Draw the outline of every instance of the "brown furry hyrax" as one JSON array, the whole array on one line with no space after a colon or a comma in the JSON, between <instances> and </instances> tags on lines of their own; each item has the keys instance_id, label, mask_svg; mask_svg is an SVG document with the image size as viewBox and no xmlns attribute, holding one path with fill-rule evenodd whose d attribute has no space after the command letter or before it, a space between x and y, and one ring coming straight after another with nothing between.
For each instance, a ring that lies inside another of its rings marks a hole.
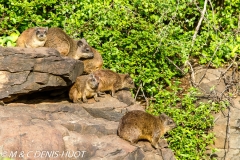
<instances>
[{"instance_id":1,"label":"brown furry hyrax","mask_svg":"<svg viewBox=\"0 0 240 160\"><path fill-rule=\"evenodd\" d=\"M53 48L59 51L61 55L70 57L74 59L87 58L93 58L94 54L92 50L92 49L84 38L83 38L79 40L75 40L69 37L62 29L56 27L54 28L50 28L47 35L47 40L44 46L46 47Z\"/></svg>"},{"instance_id":2,"label":"brown furry hyrax","mask_svg":"<svg viewBox=\"0 0 240 160\"><path fill-rule=\"evenodd\" d=\"M115 96L115 92L118 90L126 88L134 88L134 83L132 79L129 74L121 74L111 71L113 70L105 69L101 69L103 70L98 70L93 72L93 73L99 81L98 92L111 91L112 98L113 97L118 97L116 96Z\"/></svg>"},{"instance_id":3,"label":"brown furry hyrax","mask_svg":"<svg viewBox=\"0 0 240 160\"><path fill-rule=\"evenodd\" d=\"M94 52L94 57L90 59L82 59L82 60L84 64L84 73L88 74L93 72L94 71L102 69L103 65L103 60L101 55L98 51L93 48L92 47L93 54Z\"/></svg>"},{"instance_id":4,"label":"brown furry hyrax","mask_svg":"<svg viewBox=\"0 0 240 160\"><path fill-rule=\"evenodd\" d=\"M48 28L42 27L33 27L35 28L30 28L24 31L18 38L16 42L16 47L31 48L43 47L47 39Z\"/></svg>"},{"instance_id":5,"label":"brown furry hyrax","mask_svg":"<svg viewBox=\"0 0 240 160\"><path fill-rule=\"evenodd\" d=\"M99 101L97 93L97 90L99 83L98 81L93 74L88 74L90 75L85 75L77 77L76 81L72 87L71 88L69 92L69 97L73 102L74 103L82 103L82 99L85 104L87 102L87 98L95 97L94 98L97 103Z\"/></svg>"},{"instance_id":6,"label":"brown furry hyrax","mask_svg":"<svg viewBox=\"0 0 240 160\"><path fill-rule=\"evenodd\" d=\"M118 135L122 138L126 140L131 142L132 144L138 142L138 140L148 140L154 148L159 148L158 144L160 137L161 137L167 132L176 127L175 123L171 118L164 114L164 113L158 116L154 116L150 114L143 111L138 110L134 110L127 113L127 114L123 116L119 123L118 130Z\"/></svg>"}]
</instances>

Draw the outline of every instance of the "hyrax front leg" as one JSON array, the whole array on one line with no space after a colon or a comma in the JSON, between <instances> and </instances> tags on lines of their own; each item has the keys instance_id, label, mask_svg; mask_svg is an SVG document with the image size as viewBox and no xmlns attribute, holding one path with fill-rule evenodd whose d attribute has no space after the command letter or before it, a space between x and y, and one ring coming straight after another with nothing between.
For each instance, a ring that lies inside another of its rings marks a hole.
<instances>
[{"instance_id":1,"label":"hyrax front leg","mask_svg":"<svg viewBox=\"0 0 240 160\"><path fill-rule=\"evenodd\" d=\"M157 149L159 148L158 141L159 143L159 137L153 137L152 141L150 141L152 146Z\"/></svg>"},{"instance_id":2,"label":"hyrax front leg","mask_svg":"<svg viewBox=\"0 0 240 160\"><path fill-rule=\"evenodd\" d=\"M111 91L111 93L112 97L117 98L117 96L115 94L115 88L113 87Z\"/></svg>"},{"instance_id":3,"label":"hyrax front leg","mask_svg":"<svg viewBox=\"0 0 240 160\"><path fill-rule=\"evenodd\" d=\"M84 92L83 95L82 99L83 97L83 103L87 103L88 101L86 96L86 92Z\"/></svg>"},{"instance_id":4,"label":"hyrax front leg","mask_svg":"<svg viewBox=\"0 0 240 160\"><path fill-rule=\"evenodd\" d=\"M73 103L82 103L81 98L81 96L79 99L78 93L79 92L75 89L73 93Z\"/></svg>"},{"instance_id":5,"label":"hyrax front leg","mask_svg":"<svg viewBox=\"0 0 240 160\"><path fill-rule=\"evenodd\" d=\"M94 98L96 102L99 102L100 101L98 97L98 93L95 93Z\"/></svg>"}]
</instances>

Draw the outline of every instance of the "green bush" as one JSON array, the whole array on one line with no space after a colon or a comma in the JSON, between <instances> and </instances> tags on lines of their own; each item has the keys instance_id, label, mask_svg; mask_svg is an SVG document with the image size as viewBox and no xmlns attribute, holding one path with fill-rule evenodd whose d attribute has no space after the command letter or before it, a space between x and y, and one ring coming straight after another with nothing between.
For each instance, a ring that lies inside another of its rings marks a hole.
<instances>
[{"instance_id":1,"label":"green bush","mask_svg":"<svg viewBox=\"0 0 240 160\"><path fill-rule=\"evenodd\" d=\"M194 89L189 90L189 93L183 96L178 95L181 89L178 79L188 72L189 67L186 62L193 58L197 60L199 64L208 64L212 67L218 67L224 65L235 56L239 54L240 39L239 34L239 16L240 0L225 0L224 5L210 4L208 0L207 9L196 38L193 44L193 36L204 6L204 1L180 0L181 1L168 0L164 1L154 0L133 0L129 1L123 0L107 0L103 1L97 0L63 0L59 1L53 0L33 0L29 1L25 0L8 0L10 1L1 0L0 7L1 23L0 32L1 40L9 36L13 33L21 32L30 27L37 26L46 26L50 27L57 26L63 28L71 37L76 38L85 37L91 45L101 52L104 60L104 67L122 73L130 73L136 84L136 90L141 85L146 96L155 99L149 108L149 111L154 114L165 112L174 118L178 125L169 135L168 140L172 149L178 159L201 159L205 158L205 154L206 146L213 143L213 135L208 132L213 124L213 119L211 113L219 110L224 104L217 104L213 102L195 104L197 91ZM6 45L11 42L4 41L1 45ZM177 65L182 71L176 68ZM166 90L166 86L171 89Z\"/></svg>"}]
</instances>

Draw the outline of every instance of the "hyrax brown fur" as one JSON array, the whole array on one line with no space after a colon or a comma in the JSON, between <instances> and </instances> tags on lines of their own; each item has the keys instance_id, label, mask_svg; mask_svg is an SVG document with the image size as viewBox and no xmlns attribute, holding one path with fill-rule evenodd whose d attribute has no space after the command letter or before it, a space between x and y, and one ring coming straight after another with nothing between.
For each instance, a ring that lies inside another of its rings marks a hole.
<instances>
[{"instance_id":1,"label":"hyrax brown fur","mask_svg":"<svg viewBox=\"0 0 240 160\"><path fill-rule=\"evenodd\" d=\"M94 52L94 57L90 59L82 59L82 60L84 64L84 73L87 74L94 72L94 71L102 69L103 65L103 60L101 55L96 49L92 48L93 54Z\"/></svg>"},{"instance_id":2,"label":"hyrax brown fur","mask_svg":"<svg viewBox=\"0 0 240 160\"><path fill-rule=\"evenodd\" d=\"M85 75L77 77L76 81L72 87L71 88L69 92L69 97L73 102L74 103L82 103L82 100L85 104L88 101L87 98L95 97L94 98L97 103L99 101L97 93L97 90L99 83L98 81L93 74L88 74L90 75Z\"/></svg>"},{"instance_id":3,"label":"hyrax brown fur","mask_svg":"<svg viewBox=\"0 0 240 160\"><path fill-rule=\"evenodd\" d=\"M16 46L19 47L28 48L32 48L43 47L47 39L48 28L42 27L33 27L35 28L30 28L24 31L18 38L16 42Z\"/></svg>"},{"instance_id":4,"label":"hyrax brown fur","mask_svg":"<svg viewBox=\"0 0 240 160\"><path fill-rule=\"evenodd\" d=\"M114 97L116 97L115 94L116 91L121 89L128 88L134 88L134 83L132 79L129 74L121 74L111 71L113 70L105 69L101 69L103 70L98 70L93 72L93 73L99 81L98 92L111 91L111 95Z\"/></svg>"},{"instance_id":5,"label":"hyrax brown fur","mask_svg":"<svg viewBox=\"0 0 240 160\"><path fill-rule=\"evenodd\" d=\"M74 59L87 58L93 58L94 54L92 50L92 49L84 38L83 38L79 40L75 40L69 37L62 29L55 27L54 28L50 28L47 35L47 40L44 46L46 47L53 48L59 51L61 55L70 57Z\"/></svg>"},{"instance_id":6,"label":"hyrax brown fur","mask_svg":"<svg viewBox=\"0 0 240 160\"><path fill-rule=\"evenodd\" d=\"M134 110L129 112L125 115L122 118L119 123L118 130L118 135L122 138L132 143L133 144L138 142L138 140L148 140L154 148L159 148L158 144L160 137L161 137L167 132L176 127L175 123L171 118L164 114L164 113L158 116L154 116L150 114L143 111L138 110Z\"/></svg>"}]
</instances>

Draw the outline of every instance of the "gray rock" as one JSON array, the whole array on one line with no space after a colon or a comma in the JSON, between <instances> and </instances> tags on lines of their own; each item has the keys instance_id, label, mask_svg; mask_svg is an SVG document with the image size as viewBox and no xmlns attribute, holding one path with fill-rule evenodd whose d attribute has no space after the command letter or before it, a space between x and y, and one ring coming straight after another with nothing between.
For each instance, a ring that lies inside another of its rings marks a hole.
<instances>
[{"instance_id":1,"label":"gray rock","mask_svg":"<svg viewBox=\"0 0 240 160\"><path fill-rule=\"evenodd\" d=\"M220 78L222 73L224 73L224 69L211 69L205 70L207 69L203 69L198 71L197 71L195 75L195 82L198 83L200 82L199 89L205 94L213 94L213 90L218 95L222 93L225 89L225 87L226 87L224 82L223 79L218 80Z\"/></svg>"},{"instance_id":2,"label":"gray rock","mask_svg":"<svg viewBox=\"0 0 240 160\"><path fill-rule=\"evenodd\" d=\"M52 90L58 88L69 86L75 81L76 77L82 74L83 70L83 63L80 61L72 59L65 57L61 57L58 51L48 48L36 48L0 47L0 100L6 101L11 101L21 95L43 90Z\"/></svg>"},{"instance_id":3,"label":"gray rock","mask_svg":"<svg viewBox=\"0 0 240 160\"><path fill-rule=\"evenodd\" d=\"M168 148L165 148L161 149L162 156L164 160L175 160L174 154L172 150Z\"/></svg>"},{"instance_id":4,"label":"gray rock","mask_svg":"<svg viewBox=\"0 0 240 160\"><path fill-rule=\"evenodd\" d=\"M240 117L239 119L240 111L240 99L239 95L235 95L237 90L239 93L239 76L238 72L234 72L230 68L226 73L226 69L219 69L202 69L196 72L195 79L197 83L201 81L199 88L202 92L202 94L210 98L221 99L223 94L230 97L232 106L228 106L229 108L224 109L220 112L213 115L215 119L214 123L215 123L212 131L215 135L214 144L213 146L208 146L209 150L207 150L209 157L219 159L219 160L224 159L228 159L235 160L239 159L240 153ZM211 148L215 148L218 150L214 153L211 153ZM204 101L201 98L200 101ZM165 153L163 157L167 155ZM230 112L228 111L230 107ZM223 75L224 72L224 77Z\"/></svg>"},{"instance_id":5,"label":"gray rock","mask_svg":"<svg viewBox=\"0 0 240 160\"><path fill-rule=\"evenodd\" d=\"M132 96L131 92L127 90L121 90L117 92L116 93L117 99L122 102L128 105L129 106L134 104L135 102L135 100Z\"/></svg>"},{"instance_id":6,"label":"gray rock","mask_svg":"<svg viewBox=\"0 0 240 160\"><path fill-rule=\"evenodd\" d=\"M153 159L162 159L161 153L154 149L149 142L140 141L143 145L133 145L117 136L118 121L114 118L105 118L115 116L120 117L125 113L121 112L130 109L128 108L142 109L142 107L138 105L127 106L127 104L118 101L118 99L114 98L107 94L105 98L101 98L101 102L96 102L92 99L89 99L89 103L85 104L76 104L65 101L57 103L47 103L45 102L37 104L9 103L6 107L4 106L0 107L0 152L11 153L11 151L17 151L17 157L23 150L25 154L32 150L30 157L24 157L31 159L40 159L42 155L46 160L48 155L55 150L59 152L54 152L58 159L68 159L66 160L83 159L96 160L101 159L106 160L111 159L118 160L127 159L125 160ZM91 108L93 111L95 106L99 114L95 111L93 115L88 109ZM113 108L111 112L104 108ZM165 148L166 146L165 142L161 142ZM5 156L15 158L11 155L7 155ZM143 148L145 144L147 147ZM54 159L53 157L47 158Z\"/></svg>"}]
</instances>

